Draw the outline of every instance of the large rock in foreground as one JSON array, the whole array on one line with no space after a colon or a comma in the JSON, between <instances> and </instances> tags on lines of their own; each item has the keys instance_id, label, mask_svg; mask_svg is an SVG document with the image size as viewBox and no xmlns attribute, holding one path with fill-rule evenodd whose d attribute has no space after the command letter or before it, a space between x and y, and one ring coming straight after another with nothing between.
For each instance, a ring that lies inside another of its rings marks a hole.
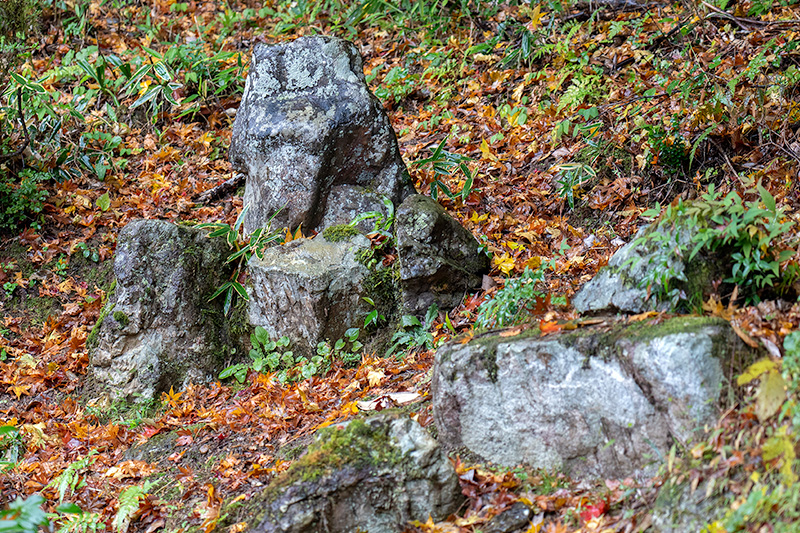
<instances>
[{"instance_id":1,"label":"large rock in foreground","mask_svg":"<svg viewBox=\"0 0 800 533\"><path fill-rule=\"evenodd\" d=\"M114 263L116 285L87 343L89 347L93 379L115 399L143 401L155 397L160 392L180 388L185 381L215 378L229 352L225 347L233 347L235 342L229 332L218 301L208 302L208 297L224 282L228 269L223 264L229 252L224 239L209 239L206 231L155 220L135 220L126 225L120 233Z\"/></svg>"},{"instance_id":2,"label":"large rock in foreground","mask_svg":"<svg viewBox=\"0 0 800 533\"><path fill-rule=\"evenodd\" d=\"M667 454L674 439L686 443L694 438L698 429L716 420L724 370L733 356L747 349L724 320L693 317L674 318L658 325L638 324L608 328L579 330L545 337L518 337L486 336L465 344L447 344L436 353L432 388L434 416L441 444L450 449L463 446L485 459L507 466L522 463L549 470L562 469L575 476L621 477L651 473L643 468Z\"/></svg>"},{"instance_id":3,"label":"large rock in foreground","mask_svg":"<svg viewBox=\"0 0 800 533\"><path fill-rule=\"evenodd\" d=\"M247 233L265 225L272 215L280 210L273 226L302 227L309 231L318 227L324 216L332 189L353 186L363 187L389 198L397 206L413 189L398 149L396 138L381 104L369 91L364 77L362 58L353 43L332 37L313 36L275 45L257 45L254 51L242 101L233 126L230 155L233 166L247 175L244 204L251 206L243 224ZM350 220L338 220L333 223L346 223Z\"/></svg>"},{"instance_id":4,"label":"large rock in foreground","mask_svg":"<svg viewBox=\"0 0 800 533\"><path fill-rule=\"evenodd\" d=\"M375 533L399 533L410 520L426 521L430 516L438 522L457 510L463 500L454 468L437 444L420 425L408 418L388 415L378 416L364 421L358 420L323 430L305 456L301 457L286 473L271 484L258 499L264 502L264 510L256 519L253 533L350 533L356 531Z\"/></svg>"},{"instance_id":5,"label":"large rock in foreground","mask_svg":"<svg viewBox=\"0 0 800 533\"><path fill-rule=\"evenodd\" d=\"M435 302L439 308L448 310L456 307L467 293L480 287L483 275L489 271L490 261L473 235L453 218L435 201L428 197L420 195L410 195L397 210L395 218L398 254L400 261L400 285L402 290L403 306L406 312L421 315Z\"/></svg>"}]
</instances>

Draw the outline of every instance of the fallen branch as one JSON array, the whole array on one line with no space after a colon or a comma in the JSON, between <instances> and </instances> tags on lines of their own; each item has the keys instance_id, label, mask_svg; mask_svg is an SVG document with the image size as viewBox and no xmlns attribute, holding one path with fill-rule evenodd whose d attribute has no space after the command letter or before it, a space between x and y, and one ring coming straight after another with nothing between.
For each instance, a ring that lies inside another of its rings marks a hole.
<instances>
[{"instance_id":1,"label":"fallen branch","mask_svg":"<svg viewBox=\"0 0 800 533\"><path fill-rule=\"evenodd\" d=\"M201 204L207 204L215 200L228 195L235 191L245 180L246 176L242 173L234 173L233 177L220 184L205 191L199 195L195 201Z\"/></svg>"}]
</instances>

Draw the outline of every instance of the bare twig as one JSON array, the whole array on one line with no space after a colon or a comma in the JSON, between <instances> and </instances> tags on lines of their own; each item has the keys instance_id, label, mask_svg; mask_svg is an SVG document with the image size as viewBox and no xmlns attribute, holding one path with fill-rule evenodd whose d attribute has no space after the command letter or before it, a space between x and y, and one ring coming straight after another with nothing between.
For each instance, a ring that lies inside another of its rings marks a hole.
<instances>
[{"instance_id":1,"label":"bare twig","mask_svg":"<svg viewBox=\"0 0 800 533\"><path fill-rule=\"evenodd\" d=\"M10 154L0 155L0 160L19 157L30 144L30 140L23 112L21 87L17 87L17 100L19 116L22 125L25 141L21 147L16 151Z\"/></svg>"}]
</instances>

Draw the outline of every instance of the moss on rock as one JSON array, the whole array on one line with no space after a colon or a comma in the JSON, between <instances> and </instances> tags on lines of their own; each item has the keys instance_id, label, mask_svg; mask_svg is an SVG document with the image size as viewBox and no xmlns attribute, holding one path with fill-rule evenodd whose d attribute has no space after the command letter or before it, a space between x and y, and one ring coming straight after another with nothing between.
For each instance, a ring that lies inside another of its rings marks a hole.
<instances>
[{"instance_id":1,"label":"moss on rock","mask_svg":"<svg viewBox=\"0 0 800 533\"><path fill-rule=\"evenodd\" d=\"M351 238L360 234L359 230L355 227L348 224L341 224L325 228L322 233L325 240L329 242L340 242Z\"/></svg>"},{"instance_id":2,"label":"moss on rock","mask_svg":"<svg viewBox=\"0 0 800 533\"><path fill-rule=\"evenodd\" d=\"M114 292L116 288L116 281L115 279L104 298L103 307L97 320L86 339L86 347L90 350L97 346L100 327L105 319L113 310L115 306L115 303L111 303L113 300Z\"/></svg>"},{"instance_id":3,"label":"moss on rock","mask_svg":"<svg viewBox=\"0 0 800 533\"><path fill-rule=\"evenodd\" d=\"M112 315L114 319L119 325L122 330L129 324L129 318L127 314L121 311L115 311Z\"/></svg>"},{"instance_id":4,"label":"moss on rock","mask_svg":"<svg viewBox=\"0 0 800 533\"><path fill-rule=\"evenodd\" d=\"M297 482L314 481L345 466L360 468L388 465L396 465L402 461L403 456L399 449L393 446L387 431L388 426L380 425L376 427L356 418L344 426L336 426L323 429L314 443L310 445L307 452L276 480L272 487L275 496L283 493L281 489Z\"/></svg>"}]
</instances>

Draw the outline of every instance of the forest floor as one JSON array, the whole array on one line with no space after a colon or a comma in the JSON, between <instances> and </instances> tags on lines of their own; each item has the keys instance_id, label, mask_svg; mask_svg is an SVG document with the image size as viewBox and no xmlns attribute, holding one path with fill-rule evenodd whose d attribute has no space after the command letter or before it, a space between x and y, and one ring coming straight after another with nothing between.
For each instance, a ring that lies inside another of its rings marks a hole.
<instances>
[{"instance_id":1,"label":"forest floor","mask_svg":"<svg viewBox=\"0 0 800 533\"><path fill-rule=\"evenodd\" d=\"M193 386L144 405L109 403L82 394L88 363L86 342L113 277L111 268L118 230L133 218L233 223L242 208L239 194L200 204L197 196L233 176L226 154L253 46L318 33L338 35L358 44L371 88L384 103L418 192L433 195L485 245L492 258L492 282L431 327L436 343L471 333L480 304L527 268L544 271L540 302L516 318L523 327L550 325L551 330L575 316L567 301L643 224L646 210L704 196L711 186L719 198L733 191L751 207L774 201L784 223L799 222L800 118L800 6L788 2L656 2L544 3L336 1L253 2L78 0L49 3L42 13L42 30L0 97L5 154L24 146L23 156L0 161L0 173L43 193L39 215L7 226L0 250L0 470L0 507L39 492L56 528L66 531L244 530L234 510L289 465L299 445L318 428L357 415L359 401L379 399L388 407L391 393L411 390L424 398L407 409L424 427L432 423L429 394L433 350L415 347L398 358L366 353L357 369L336 363L329 374L285 385L253 371L242 385L233 380ZM455 462L469 505L445 522L408 525L411 531L476 532L519 499L539 510L528 532L646 531L657 488L671 475L697 484L712 479L727 489L726 510L706 531L792 531L797 506L796 399L790 368L782 368L787 389L777 411L759 421L755 381L741 392L750 399L721 415L707 440L666 460L658 477L644 484L631 479L575 482L560 474ZM749 343L768 348L774 369L781 370L784 340L799 324L797 228L772 236L744 213L734 220L763 240L764 273L775 289L756 287L743 298L721 293L696 312L726 316ZM131 446L165 442L153 455L130 453ZM445 152L439 164L423 163L441 144ZM38 202L28 194L19 204Z\"/></svg>"}]
</instances>

